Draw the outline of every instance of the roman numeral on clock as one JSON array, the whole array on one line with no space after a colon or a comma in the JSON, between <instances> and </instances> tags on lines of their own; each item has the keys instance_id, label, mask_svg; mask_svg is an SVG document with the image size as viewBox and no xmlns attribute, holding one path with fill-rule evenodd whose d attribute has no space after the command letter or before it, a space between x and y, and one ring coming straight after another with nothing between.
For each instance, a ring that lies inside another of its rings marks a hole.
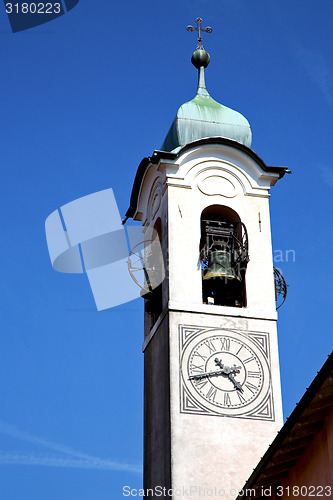
<instances>
[{"instance_id":1,"label":"roman numeral on clock","mask_svg":"<svg viewBox=\"0 0 333 500\"><path fill-rule=\"evenodd\" d=\"M231 401L229 393L225 392L224 395L224 404L225 406L229 406L231 405Z\"/></svg>"},{"instance_id":2,"label":"roman numeral on clock","mask_svg":"<svg viewBox=\"0 0 333 500\"><path fill-rule=\"evenodd\" d=\"M243 348L243 346L241 346L238 351L237 350L236 356L238 356L240 352Z\"/></svg>"},{"instance_id":3,"label":"roman numeral on clock","mask_svg":"<svg viewBox=\"0 0 333 500\"><path fill-rule=\"evenodd\" d=\"M192 367L192 371L197 373L204 372L204 365L194 365L193 363Z\"/></svg>"},{"instance_id":4,"label":"roman numeral on clock","mask_svg":"<svg viewBox=\"0 0 333 500\"><path fill-rule=\"evenodd\" d=\"M207 358L207 356L203 356L203 355L196 351L194 354L194 356L197 356L200 357L204 362Z\"/></svg>"},{"instance_id":5,"label":"roman numeral on clock","mask_svg":"<svg viewBox=\"0 0 333 500\"><path fill-rule=\"evenodd\" d=\"M251 391L253 395L258 389L256 386L249 382L246 382L245 384L245 388L246 386L250 391L250 393Z\"/></svg>"},{"instance_id":6,"label":"roman numeral on clock","mask_svg":"<svg viewBox=\"0 0 333 500\"><path fill-rule=\"evenodd\" d=\"M250 371L248 371L247 374L248 377L255 378L260 378L260 374L261 376L260 372Z\"/></svg>"},{"instance_id":7,"label":"roman numeral on clock","mask_svg":"<svg viewBox=\"0 0 333 500\"><path fill-rule=\"evenodd\" d=\"M209 382L206 380L202 380L198 379L200 380L194 380L195 385L198 390L202 390L202 388Z\"/></svg>"},{"instance_id":8,"label":"roman numeral on clock","mask_svg":"<svg viewBox=\"0 0 333 500\"><path fill-rule=\"evenodd\" d=\"M207 348L208 346L209 352L209 353L213 353L216 352L216 349L214 345L211 340L207 340L204 342L204 346L205 344Z\"/></svg>"},{"instance_id":9,"label":"roman numeral on clock","mask_svg":"<svg viewBox=\"0 0 333 500\"><path fill-rule=\"evenodd\" d=\"M237 395L241 403L245 403L246 401L246 400L239 391L237 391Z\"/></svg>"},{"instance_id":10,"label":"roman numeral on clock","mask_svg":"<svg viewBox=\"0 0 333 500\"><path fill-rule=\"evenodd\" d=\"M244 360L243 361L244 364L248 363L249 362L250 362L255 359L254 356L250 356L250 357Z\"/></svg>"},{"instance_id":11,"label":"roman numeral on clock","mask_svg":"<svg viewBox=\"0 0 333 500\"><path fill-rule=\"evenodd\" d=\"M230 349L230 339L228 338L222 338L220 339L221 345L220 349L222 350L229 351Z\"/></svg>"},{"instance_id":12,"label":"roman numeral on clock","mask_svg":"<svg viewBox=\"0 0 333 500\"><path fill-rule=\"evenodd\" d=\"M216 393L217 393L217 389L212 387L211 386L206 395L206 397L213 400L214 401L215 401Z\"/></svg>"}]
</instances>

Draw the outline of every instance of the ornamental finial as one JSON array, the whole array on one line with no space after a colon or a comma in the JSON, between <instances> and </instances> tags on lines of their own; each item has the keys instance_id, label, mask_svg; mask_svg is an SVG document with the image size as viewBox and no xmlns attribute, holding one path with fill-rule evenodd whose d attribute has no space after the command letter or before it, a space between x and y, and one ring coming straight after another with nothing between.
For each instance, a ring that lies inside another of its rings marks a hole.
<instances>
[{"instance_id":1,"label":"ornamental finial","mask_svg":"<svg viewBox=\"0 0 333 500\"><path fill-rule=\"evenodd\" d=\"M195 19L197 26L198 27L194 27L190 25L186 28L188 32L198 31L198 35L197 42L198 40L197 50L203 50L202 39L201 32L203 31L207 33L211 33L212 32L212 28L210 27L202 28L201 25L203 21L200 17L199 17Z\"/></svg>"}]
</instances>

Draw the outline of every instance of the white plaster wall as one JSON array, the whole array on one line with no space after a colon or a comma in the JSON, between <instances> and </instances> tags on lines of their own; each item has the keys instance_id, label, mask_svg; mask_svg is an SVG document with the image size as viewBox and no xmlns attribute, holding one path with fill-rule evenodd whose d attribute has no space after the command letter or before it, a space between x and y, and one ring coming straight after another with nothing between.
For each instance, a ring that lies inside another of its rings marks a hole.
<instances>
[{"instance_id":1,"label":"white plaster wall","mask_svg":"<svg viewBox=\"0 0 333 500\"><path fill-rule=\"evenodd\" d=\"M202 151L185 155L178 160L179 166L177 173L166 174L166 178L169 207L169 257L170 279L170 300L179 303L189 303L201 306L202 302L201 289L201 271L199 263L200 217L203 210L210 205L225 205L237 212L248 231L250 260L246 275L247 301L246 315L276 318L270 224L268 194L269 187L266 174L262 176L262 170L251 160L250 165L244 154L237 152L232 159L230 148L221 147L207 148ZM275 183L276 177L272 176L270 182ZM225 191L220 190L224 185ZM164 170L168 171L167 164Z\"/></svg>"},{"instance_id":2,"label":"white plaster wall","mask_svg":"<svg viewBox=\"0 0 333 500\"><path fill-rule=\"evenodd\" d=\"M171 433L172 486L174 490L182 491L190 488L206 490L206 497L208 490L224 490L224 498L230 500L237 497L237 492L241 489L283 424L278 353L275 321L260 320L218 316L207 314L189 313L178 311L170 311L169 323L170 333L170 373L171 395ZM191 415L180 412L180 393L179 388L180 374L178 330L181 324L209 327L234 328L241 330L260 331L268 331L270 338L270 355L275 421L267 421L207 415ZM198 494L192 498L200 498ZM174 498L187 498L183 496Z\"/></svg>"},{"instance_id":3,"label":"white plaster wall","mask_svg":"<svg viewBox=\"0 0 333 500\"><path fill-rule=\"evenodd\" d=\"M164 305L169 311L171 438L172 486L175 491L192 487L196 488L224 490L226 499L237 498L232 492L241 488L282 425L282 410L276 324L276 319L269 207L269 188L278 180L278 175L264 172L254 160L244 153L228 146L214 145L191 149L175 161L164 161L148 168L140 190L137 211L134 218L141 221L146 229L153 227L157 217L161 217L167 231L162 242L168 261L169 274L164 285L168 288L168 302ZM180 380L178 328L180 324L196 325L268 332L270 337L270 355L275 417L275 422L216 416L184 414L180 412ZM202 304L201 271L199 260L200 216L206 207L214 204L227 206L237 212L248 231L250 260L246 274L247 308L238 308ZM145 346L159 327L158 320L152 330L148 318L145 322Z\"/></svg>"}]
</instances>

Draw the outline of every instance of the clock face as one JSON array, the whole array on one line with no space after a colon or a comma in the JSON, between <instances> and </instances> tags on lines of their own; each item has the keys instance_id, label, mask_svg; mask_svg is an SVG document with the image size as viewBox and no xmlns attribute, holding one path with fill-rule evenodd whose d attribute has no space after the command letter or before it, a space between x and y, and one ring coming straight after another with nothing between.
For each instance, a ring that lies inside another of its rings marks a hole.
<instances>
[{"instance_id":1,"label":"clock face","mask_svg":"<svg viewBox=\"0 0 333 500\"><path fill-rule=\"evenodd\" d=\"M242 332L233 330L207 329L189 337L183 348L181 355L181 381L188 397L198 405L204 411L226 416L237 416L250 414L257 410L267 398L270 392L270 379L269 360L267 348L268 334L257 333L251 336L249 332ZM266 341L265 349L262 341L262 334Z\"/></svg>"}]
</instances>

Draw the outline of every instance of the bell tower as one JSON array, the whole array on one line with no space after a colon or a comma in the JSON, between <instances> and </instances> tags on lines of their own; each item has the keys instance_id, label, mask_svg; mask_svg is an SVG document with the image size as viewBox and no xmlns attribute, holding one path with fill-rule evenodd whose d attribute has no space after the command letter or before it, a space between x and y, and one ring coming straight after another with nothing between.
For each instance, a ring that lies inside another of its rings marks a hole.
<instances>
[{"instance_id":1,"label":"bell tower","mask_svg":"<svg viewBox=\"0 0 333 500\"><path fill-rule=\"evenodd\" d=\"M223 498L234 499L253 469L282 425L282 410L277 335L269 204L269 190L286 172L285 167L269 167L251 148L252 133L248 122L241 114L214 101L206 90L204 71L211 58L200 44L192 57L192 63L198 70L198 89L195 98L180 107L161 148L140 163L134 183L127 216L141 221L146 241L156 233L161 243L165 273L163 282L145 294L144 368L144 489L164 488L169 491L166 498L186 498L179 492L190 491L194 499L208 494L215 489ZM147 266L147 276L154 271Z\"/></svg>"}]
</instances>

